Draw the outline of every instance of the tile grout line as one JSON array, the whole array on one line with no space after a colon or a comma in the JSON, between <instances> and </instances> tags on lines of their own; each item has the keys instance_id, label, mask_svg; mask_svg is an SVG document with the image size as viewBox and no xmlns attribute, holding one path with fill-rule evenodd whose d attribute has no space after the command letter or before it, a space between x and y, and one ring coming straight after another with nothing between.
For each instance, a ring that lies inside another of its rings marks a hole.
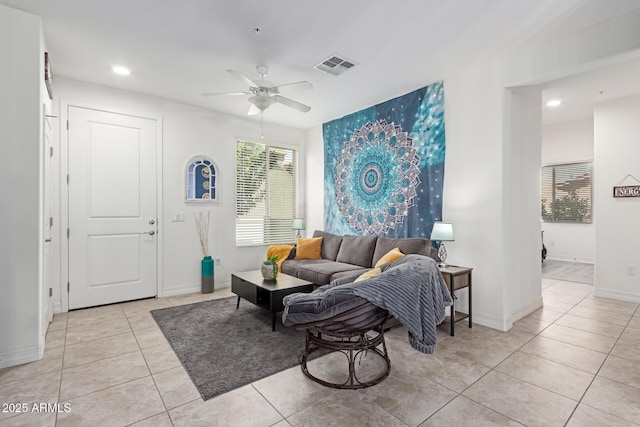
<instances>
[{"instance_id":1,"label":"tile grout line","mask_svg":"<svg viewBox=\"0 0 640 427\"><path fill-rule=\"evenodd\" d=\"M567 397L551 390L545 388L513 376L509 374L498 371L494 369L510 357L521 350L524 346L535 338L539 336L539 334L547 328L555 323L555 322L550 322L549 326L546 327L541 331L537 333L533 334L533 336L510 354L499 362L493 367L489 368L490 370L475 381L462 391L459 395L470 400L475 403L489 410L499 414L503 416L516 422L520 423L520 422L512 418L507 415L497 411L477 401L470 397L463 395L463 393L477 383L483 378L487 376L489 373L494 371L500 374L506 375L519 381L521 381L534 387L539 388L548 392L550 392L562 397L566 398L575 402L574 400ZM580 402L578 401L572 412L565 423L565 425L569 422ZM587 295L573 305L576 306L586 298L590 295ZM558 363L551 360L544 358L540 358L551 362ZM588 386L585 390L585 394L588 388ZM523 353L530 354L530 353L523 352ZM593 378L595 379L596 374ZM562 366L567 366L566 364ZM432 416L436 414L434 413Z\"/></svg>"},{"instance_id":2,"label":"tile grout line","mask_svg":"<svg viewBox=\"0 0 640 427\"><path fill-rule=\"evenodd\" d=\"M64 329L65 335L65 339L62 352L62 357L60 371L60 376L58 388L58 392L57 403L60 404L61 402L61 397L62 379L64 368L64 359L66 352L66 336L68 328L68 315L67 313L66 324ZM59 412L56 411L54 422L54 426L57 426L58 420ZM45 348L46 346L46 334L45 336Z\"/></svg>"},{"instance_id":3,"label":"tile grout line","mask_svg":"<svg viewBox=\"0 0 640 427\"><path fill-rule=\"evenodd\" d=\"M169 417L167 405L160 391L158 386L145 357L144 358L144 353L137 336L129 319L125 312L125 317L130 328L130 331L133 335L135 340L138 347L138 351L139 351L146 366L157 393L165 409L165 411ZM142 421L143 420L138 420L134 422ZM158 415L157 413L152 416Z\"/></svg>"},{"instance_id":4,"label":"tile grout line","mask_svg":"<svg viewBox=\"0 0 640 427\"><path fill-rule=\"evenodd\" d=\"M127 331L132 333L136 342L138 349L134 351L128 352L98 360L97 361L89 362L71 367L72 368L79 366L83 366L87 364L96 362L110 359L121 356L127 354L131 354L139 351L149 371L149 376L153 379L141 349L129 322L128 319L126 319L130 329L131 330ZM118 384L112 385L96 390L86 393L67 399L69 401L95 393L103 391L126 384L148 377L146 376L128 380ZM163 402L162 397L158 391L162 402L166 410L166 405L164 405L164 400ZM154 380L154 384L157 390L157 384L156 386ZM158 415L157 413L152 416ZM65 352L66 350L66 344L65 346ZM61 383L62 381L62 375L61 377ZM134 422L142 421L138 420ZM93 341L92 339L88 341ZM123 333L123 334L127 333L127 332ZM63 363L64 365L64 358ZM60 390L61 392L61 385ZM59 394L60 397L60 391Z\"/></svg>"},{"instance_id":5,"label":"tile grout line","mask_svg":"<svg viewBox=\"0 0 640 427\"><path fill-rule=\"evenodd\" d=\"M633 316L633 314L627 322L623 330L623 331L611 348L604 359L593 378L588 385L585 390L573 411L572 411L571 415L565 424L565 427L569 421L574 414L576 410L582 404L582 401L600 372L605 364L611 353L619 341L622 335L627 328ZM607 414L623 420L629 421L625 419L606 411L602 411L601 409L592 407L592 406L585 403L583 404L599 411L601 411ZM628 386L628 384L620 383L619 381L611 380L605 377L601 377L611 381L613 381L619 384L626 385ZM638 306L634 312L634 313L638 311ZM636 388L636 387L630 386Z\"/></svg>"},{"instance_id":6,"label":"tile grout line","mask_svg":"<svg viewBox=\"0 0 640 427\"><path fill-rule=\"evenodd\" d=\"M287 419L275 406L274 404L255 387L254 383L250 383L251 388L259 394L282 418L282 420L280 420L273 424L276 424L284 420L286 421Z\"/></svg>"},{"instance_id":7,"label":"tile grout line","mask_svg":"<svg viewBox=\"0 0 640 427\"><path fill-rule=\"evenodd\" d=\"M539 334L533 334L530 332L524 332L532 335L532 337L530 338L519 347L500 361L493 367L491 367L478 363L479 365L489 369L486 373L481 376L476 380L470 384L460 392L455 392L459 394L456 397L462 397L467 399L493 412L501 415L520 424L520 422L514 419L509 416L487 406L477 401L470 397L462 394L470 388L492 372L495 371L495 368L507 359L512 356L528 343L535 338ZM440 410L446 406L445 404L444 406L427 418L427 420L437 414ZM448 405L451 401L446 404ZM502 373L497 371L495 372Z\"/></svg>"}]
</instances>

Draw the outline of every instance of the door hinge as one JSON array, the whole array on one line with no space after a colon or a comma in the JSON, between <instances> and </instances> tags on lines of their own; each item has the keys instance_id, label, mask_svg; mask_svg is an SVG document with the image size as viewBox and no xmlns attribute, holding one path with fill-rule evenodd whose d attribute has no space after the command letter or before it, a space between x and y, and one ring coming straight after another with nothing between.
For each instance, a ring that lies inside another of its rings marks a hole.
<instances>
[{"instance_id":1,"label":"door hinge","mask_svg":"<svg viewBox=\"0 0 640 427\"><path fill-rule=\"evenodd\" d=\"M53 225L53 217L50 217L49 220L49 227L52 227Z\"/></svg>"},{"instance_id":2,"label":"door hinge","mask_svg":"<svg viewBox=\"0 0 640 427\"><path fill-rule=\"evenodd\" d=\"M53 294L52 289L52 288L49 288L49 297L52 297L52 292Z\"/></svg>"},{"instance_id":3,"label":"door hinge","mask_svg":"<svg viewBox=\"0 0 640 427\"><path fill-rule=\"evenodd\" d=\"M70 289L70 282L68 282L67 285L67 290L69 293Z\"/></svg>"},{"instance_id":4,"label":"door hinge","mask_svg":"<svg viewBox=\"0 0 640 427\"><path fill-rule=\"evenodd\" d=\"M69 185L70 179L69 174L67 174L66 178L66 182L68 186Z\"/></svg>"},{"instance_id":5,"label":"door hinge","mask_svg":"<svg viewBox=\"0 0 640 427\"><path fill-rule=\"evenodd\" d=\"M66 123L66 129L69 130L69 120L67 120Z\"/></svg>"},{"instance_id":6,"label":"door hinge","mask_svg":"<svg viewBox=\"0 0 640 427\"><path fill-rule=\"evenodd\" d=\"M49 147L49 151L50 157L53 157L54 151L53 147Z\"/></svg>"},{"instance_id":7,"label":"door hinge","mask_svg":"<svg viewBox=\"0 0 640 427\"><path fill-rule=\"evenodd\" d=\"M71 229L67 228L67 237L69 240L70 236L70 230Z\"/></svg>"}]
</instances>

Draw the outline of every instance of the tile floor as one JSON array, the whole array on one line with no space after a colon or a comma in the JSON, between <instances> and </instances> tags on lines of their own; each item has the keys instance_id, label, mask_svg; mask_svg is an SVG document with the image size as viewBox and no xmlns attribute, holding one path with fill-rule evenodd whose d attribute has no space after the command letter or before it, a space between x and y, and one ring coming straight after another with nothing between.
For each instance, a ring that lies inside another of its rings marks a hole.
<instances>
[{"instance_id":1,"label":"tile floor","mask_svg":"<svg viewBox=\"0 0 640 427\"><path fill-rule=\"evenodd\" d=\"M519 426L640 426L640 311L637 304L592 297L592 285L543 278L544 307L516 323L507 334L475 324L471 330L461 321L454 337L448 336L446 324L439 331L438 349L434 355L424 355L409 348L404 327L393 328L386 336L393 368L389 377L377 386L356 392L326 388L305 379L298 366L204 402L150 315L151 309L232 295L227 288L206 296L193 295L132 302L56 315L48 331L45 357L40 361L0 371L0 402L67 402L71 411L18 414L0 411L0 426L302 426ZM331 355L314 360L312 368L328 375L338 374Z\"/></svg>"},{"instance_id":2,"label":"tile floor","mask_svg":"<svg viewBox=\"0 0 640 427\"><path fill-rule=\"evenodd\" d=\"M594 285L594 265L586 263L562 261L550 259L547 259L542 263L541 268L542 277L590 284Z\"/></svg>"}]
</instances>

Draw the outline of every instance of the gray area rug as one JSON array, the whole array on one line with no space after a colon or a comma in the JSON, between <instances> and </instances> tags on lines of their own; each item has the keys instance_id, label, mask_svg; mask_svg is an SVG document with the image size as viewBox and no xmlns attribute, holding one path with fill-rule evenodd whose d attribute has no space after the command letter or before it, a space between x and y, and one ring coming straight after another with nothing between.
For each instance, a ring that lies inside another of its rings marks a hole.
<instances>
[{"instance_id":1,"label":"gray area rug","mask_svg":"<svg viewBox=\"0 0 640 427\"><path fill-rule=\"evenodd\" d=\"M305 339L304 331L297 330L291 327L286 328L278 321L274 333L271 329L271 313L241 299L240 308L236 310L236 296L155 310L151 313L204 399L208 399L300 364L300 356L304 349Z\"/></svg>"}]
</instances>

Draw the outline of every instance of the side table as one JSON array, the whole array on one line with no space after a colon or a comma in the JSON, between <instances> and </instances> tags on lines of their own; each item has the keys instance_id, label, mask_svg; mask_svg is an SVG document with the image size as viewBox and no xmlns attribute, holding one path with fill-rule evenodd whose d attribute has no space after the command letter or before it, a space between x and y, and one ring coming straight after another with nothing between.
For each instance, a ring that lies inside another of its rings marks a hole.
<instances>
[{"instance_id":1,"label":"side table","mask_svg":"<svg viewBox=\"0 0 640 427\"><path fill-rule=\"evenodd\" d=\"M454 337L455 329L455 323L461 320L468 318L468 325L470 329L472 325L472 268L449 265L445 267L440 267L440 271L449 289L453 302L451 308L452 315L450 319L450 335ZM455 302L456 300L455 291L468 287L468 314L455 311Z\"/></svg>"}]
</instances>

